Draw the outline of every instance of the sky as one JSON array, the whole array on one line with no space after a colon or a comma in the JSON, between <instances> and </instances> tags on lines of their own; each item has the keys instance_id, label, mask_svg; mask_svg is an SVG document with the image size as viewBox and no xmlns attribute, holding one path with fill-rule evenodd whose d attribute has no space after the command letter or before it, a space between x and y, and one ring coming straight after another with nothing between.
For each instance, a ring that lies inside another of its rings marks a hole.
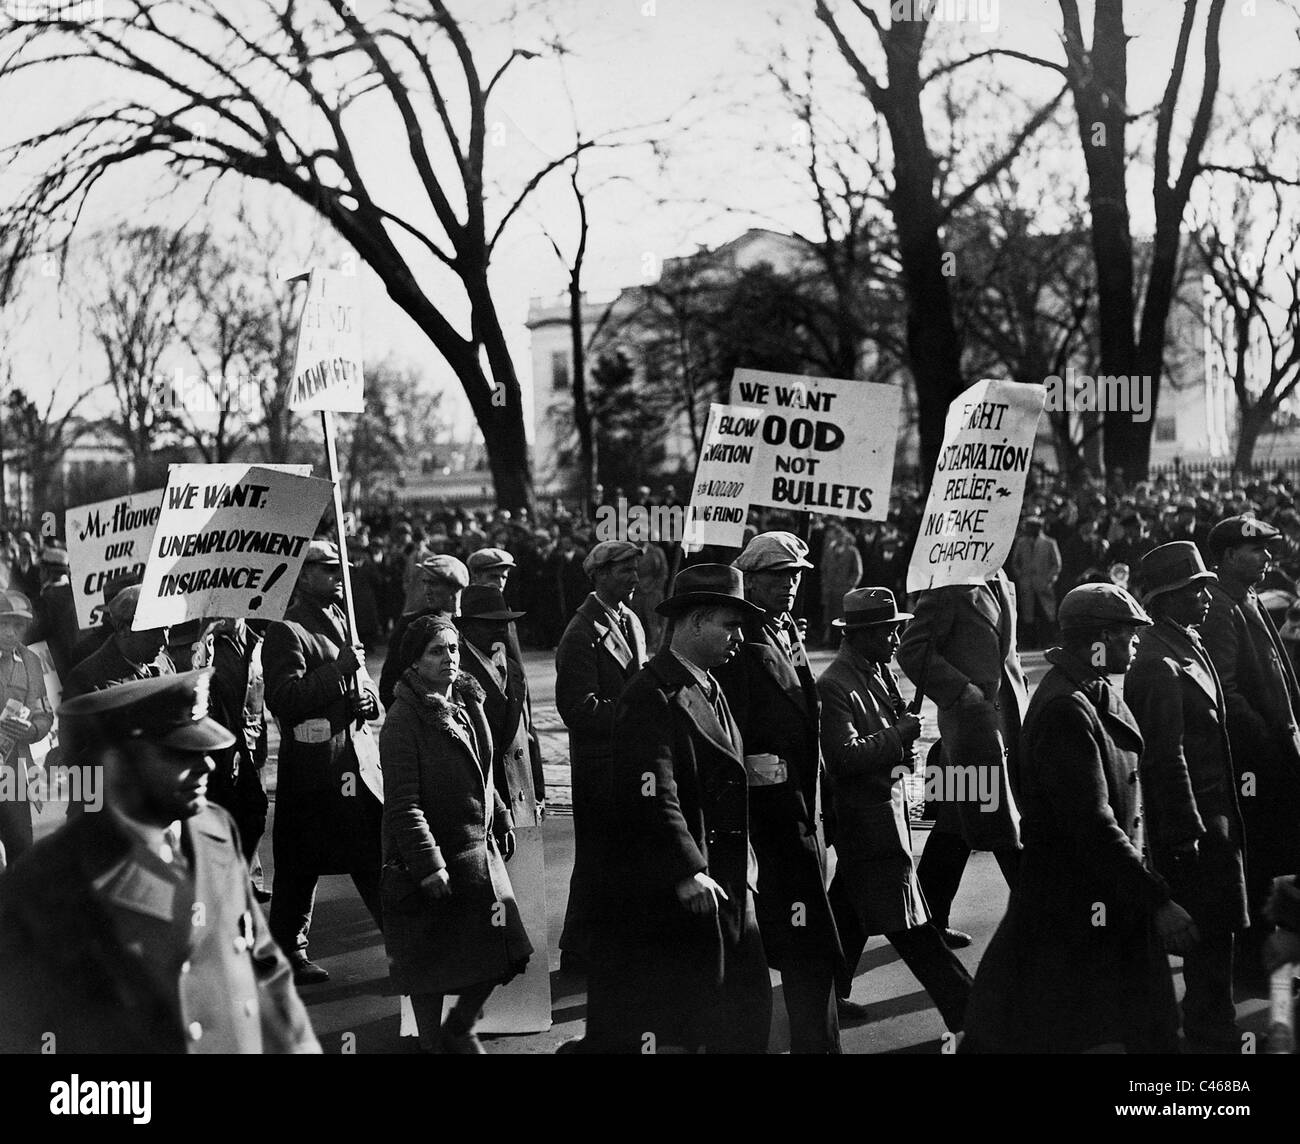
<instances>
[{"instance_id":1,"label":"sky","mask_svg":"<svg viewBox=\"0 0 1300 1144\"><path fill-rule=\"evenodd\" d=\"M583 166L591 223L585 282L590 297L605 298L654 274L663 259L727 241L751 225L814 234L816 222L805 184L788 151L798 129L767 73L785 54L799 62L809 50L819 99L851 143L858 132L866 146L876 129L869 107L813 14L813 0L552 0L524 5L480 0L449 5L462 19L486 74L516 46L543 52L541 59L515 59L489 105L489 175L506 193L493 199L492 218L533 170L572 146L575 121L586 138L618 132L623 145L587 153ZM526 318L532 297L556 298L567 277L546 236L548 231L566 254L573 247L576 215L566 180L559 173L547 180L505 233L494 257L493 288L528 402L532 399ZM242 201L306 235L319 225L295 200L225 180L205 205L197 183L175 190L153 165L139 164L102 180L79 223L79 234L120 221L182 224L207 211L220 227ZM79 284L37 274L17 307L0 320L19 381L35 396L55 385L69 393L102 375L103 362L87 343L72 300ZM151 85L100 69L66 63L0 81L0 142L8 143L101 102L129 93L149 100ZM1061 59L1056 0L940 0L939 16L975 15L974 21L936 20L930 59L997 46ZM1223 87L1229 94L1300 64L1295 17L1281 0L1228 0L1223 29ZM992 145L1036 103L1054 94L1060 78L1046 69L1004 59L973 68L961 126L978 145ZM350 123L361 161L386 206L433 233L437 227L418 190L400 130L386 105L376 98L359 100ZM423 369L430 388L445 390L444 409L466 433L472 423L458 384L413 323L391 302L375 274L362 269L363 323L368 358L390 356ZM1182 5L1170 0L1129 0L1130 97L1139 110L1156 102L1167 77ZM1050 229L1060 199L1083 202L1076 140L1067 135L1024 176L1044 187L1039 224ZM464 329L465 310L432 258L412 263L434 297ZM267 0L222 0L221 11L257 27ZM873 64L869 31L846 0L838 1L847 28ZM1130 188L1135 230L1149 217L1150 183L1137 176ZM293 130L309 120L286 84L276 111ZM0 171L0 195L20 194L33 169ZM328 233L319 243L328 262L342 257L347 248ZM996 100L974 90L981 73L1006 87ZM1185 90L1200 82L1199 59L1194 45ZM363 20L387 0L352 0ZM567 50L558 60L546 47L557 35ZM455 77L447 60L434 60L438 75ZM190 30L177 13L173 25L183 34ZM1061 183L1074 184L1073 195L1060 195Z\"/></svg>"}]
</instances>

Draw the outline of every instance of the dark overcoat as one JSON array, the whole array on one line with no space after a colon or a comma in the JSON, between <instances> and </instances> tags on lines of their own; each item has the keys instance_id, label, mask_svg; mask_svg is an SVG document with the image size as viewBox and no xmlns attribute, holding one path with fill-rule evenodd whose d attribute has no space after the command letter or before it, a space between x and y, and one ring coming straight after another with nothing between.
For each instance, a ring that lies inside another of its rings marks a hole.
<instances>
[{"instance_id":1,"label":"dark overcoat","mask_svg":"<svg viewBox=\"0 0 1300 1144\"><path fill-rule=\"evenodd\" d=\"M1208 615L1200 630L1206 649L1219 676L1224 695L1228 731L1249 850L1253 908L1258 907L1273 877L1293 873L1300 865L1300 727L1297 723L1300 693L1290 661L1273 624L1259 604L1255 591L1225 576L1210 585L1211 603Z\"/></svg>"},{"instance_id":2,"label":"dark overcoat","mask_svg":"<svg viewBox=\"0 0 1300 1144\"><path fill-rule=\"evenodd\" d=\"M603 882L590 985L589 1038L602 1045L639 1047L643 1034L653 1032L657 1046L681 1044L700 1015L719 1003L725 986L744 1027L727 1029L728 1044L737 1051L765 1052L771 1012L771 991L753 904L756 868L748 837L746 776L740 737L728 711L724 724L686 667L668 649L657 654L629 684L617 706L610 803L618 826L608 852L609 872ZM707 918L688 912L675 895L678 882L706 871L728 895L717 917Z\"/></svg>"},{"instance_id":3,"label":"dark overcoat","mask_svg":"<svg viewBox=\"0 0 1300 1144\"><path fill-rule=\"evenodd\" d=\"M924 592L913 606L915 615L904 631L896 659L903 672L937 705L944 766L988 766L998 781L997 810L990 810L976 798L953 803L956 813L940 813L942 829L958 829L970 848L988 850L1016 847L1019 841L1016 768L1020 727L1028 704L1026 684L1015 646L1016 606L1014 588L1001 571L985 584L947 586ZM968 683L982 692L983 700L957 702ZM945 782L944 790L957 790L957 784Z\"/></svg>"},{"instance_id":4,"label":"dark overcoat","mask_svg":"<svg viewBox=\"0 0 1300 1144\"><path fill-rule=\"evenodd\" d=\"M283 954L271 938L252 889L232 821L225 811L211 804L183 824L183 842L193 874L179 872L123 830L109 811L78 816L33 848L0 879L0 1052L115 1053L303 1053L320 1051Z\"/></svg>"},{"instance_id":5,"label":"dark overcoat","mask_svg":"<svg viewBox=\"0 0 1300 1144\"><path fill-rule=\"evenodd\" d=\"M471 677L461 672L454 687L455 703L429 693L412 668L397 683L395 699L379 736L384 779L382 896L385 940L395 983L405 993L457 993L476 985L507 981L523 968L532 952L497 843L514 825L492 779L492 740L482 708L482 691ZM443 868L448 872L451 894L435 902L420 889L421 880Z\"/></svg>"},{"instance_id":6,"label":"dark overcoat","mask_svg":"<svg viewBox=\"0 0 1300 1144\"><path fill-rule=\"evenodd\" d=\"M609 790L614 708L628 680L645 664L646 655L645 637L639 621L627 606L620 607L631 618L633 641L630 647L593 592L586 598L567 625L556 652L556 707L569 732L574 841L574 860L564 926L559 945L565 950L585 955L589 947L591 914L601 873L600 861L609 827Z\"/></svg>"},{"instance_id":7,"label":"dark overcoat","mask_svg":"<svg viewBox=\"0 0 1300 1144\"><path fill-rule=\"evenodd\" d=\"M979 966L966 1015L964 1050L1003 1053L1075 1053L1104 1044L1124 1044L1129 1052L1176 1052L1178 1020L1170 968L1151 921L1155 910L1171 897L1167 883L1150 869L1144 854L1139 769L1143 738L1122 699L1088 664L1059 648L1046 653L1052 667L1030 702L1022 737L1020 767L1023 855L1008 909Z\"/></svg>"},{"instance_id":8,"label":"dark overcoat","mask_svg":"<svg viewBox=\"0 0 1300 1144\"><path fill-rule=\"evenodd\" d=\"M324 609L301 599L289 608L283 621L269 625L262 653L266 706L279 721L280 741L273 846L276 864L287 863L320 874L379 869L381 805L360 777L352 736L356 727L349 700L349 682L335 662L346 643L344 613L333 604ZM373 682L364 676L364 689L377 699Z\"/></svg>"},{"instance_id":9,"label":"dark overcoat","mask_svg":"<svg viewBox=\"0 0 1300 1144\"><path fill-rule=\"evenodd\" d=\"M889 669L887 679L877 673L876 666L844 644L818 681L821 704L821 742L836 812L836 870L829 897L839 911L841 901L851 910L855 924L863 936L885 934L926 924L928 916L914 868L907 802L903 781L907 751L895 726L901 701Z\"/></svg>"},{"instance_id":10,"label":"dark overcoat","mask_svg":"<svg viewBox=\"0 0 1300 1144\"><path fill-rule=\"evenodd\" d=\"M804 654L797 668L782 648L777 632L783 618L756 616L745 619L743 645L727 663L714 670L739 727L746 754L775 754L788 765L787 782L750 788L751 838L759 865L757 912L768 962L779 969L798 964L828 963L839 972L844 955L826 893L826 855L816 822L817 795L823 772L819 738L819 701L817 688Z\"/></svg>"},{"instance_id":11,"label":"dark overcoat","mask_svg":"<svg viewBox=\"0 0 1300 1144\"><path fill-rule=\"evenodd\" d=\"M1188 631L1163 618L1142 633L1135 660L1124 683L1124 700L1136 718L1144 739L1140 778L1147 812L1147 835L1153 867L1169 882L1174 897L1199 924L1216 928L1240 928L1248 923L1243 855L1243 827L1239 810L1221 686L1207 654ZM1175 847L1191 842L1199 844L1196 859L1174 861Z\"/></svg>"}]
</instances>

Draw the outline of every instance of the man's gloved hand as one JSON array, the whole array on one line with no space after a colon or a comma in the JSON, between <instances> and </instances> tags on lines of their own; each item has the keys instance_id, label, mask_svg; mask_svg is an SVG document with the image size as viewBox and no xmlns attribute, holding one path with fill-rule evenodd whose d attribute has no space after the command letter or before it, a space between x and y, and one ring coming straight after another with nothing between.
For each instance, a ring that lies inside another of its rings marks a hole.
<instances>
[{"instance_id":1,"label":"man's gloved hand","mask_svg":"<svg viewBox=\"0 0 1300 1144\"><path fill-rule=\"evenodd\" d=\"M511 829L498 836L497 841L498 848L502 855L505 861L509 862L515 853L517 842L515 832Z\"/></svg>"},{"instance_id":2,"label":"man's gloved hand","mask_svg":"<svg viewBox=\"0 0 1300 1144\"><path fill-rule=\"evenodd\" d=\"M916 715L909 713L902 716L895 725L903 744L910 744L918 739L922 730L922 720Z\"/></svg>"},{"instance_id":3,"label":"man's gloved hand","mask_svg":"<svg viewBox=\"0 0 1300 1144\"><path fill-rule=\"evenodd\" d=\"M350 697L350 708L354 718L369 721L376 719L379 713L378 702L371 693L363 691Z\"/></svg>"}]
</instances>

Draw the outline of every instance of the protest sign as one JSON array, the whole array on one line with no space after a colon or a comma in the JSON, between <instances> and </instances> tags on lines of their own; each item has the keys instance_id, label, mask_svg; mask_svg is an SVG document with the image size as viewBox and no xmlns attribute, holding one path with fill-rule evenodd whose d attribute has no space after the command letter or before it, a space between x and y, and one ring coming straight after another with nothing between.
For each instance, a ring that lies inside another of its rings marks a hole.
<instances>
[{"instance_id":1,"label":"protest sign","mask_svg":"<svg viewBox=\"0 0 1300 1144\"><path fill-rule=\"evenodd\" d=\"M284 615L310 541L316 531L333 489L328 481L264 466L241 464L185 465L172 466L146 569L134 625L138 629L178 624L192 618L243 617L278 620Z\"/></svg>"},{"instance_id":2,"label":"protest sign","mask_svg":"<svg viewBox=\"0 0 1300 1144\"><path fill-rule=\"evenodd\" d=\"M1032 458L1039 417L1044 405L1044 387L998 380L982 380L961 393L949 406L944 438L906 580L908 593L953 584L981 584L1005 562L1017 531L1028 467Z\"/></svg>"},{"instance_id":3,"label":"protest sign","mask_svg":"<svg viewBox=\"0 0 1300 1144\"><path fill-rule=\"evenodd\" d=\"M741 548L744 541L744 528L751 499L755 444L761 419L751 411L734 406L713 403L710 407L700 459L692 486L690 503L684 528L683 547L689 553L710 544Z\"/></svg>"},{"instance_id":4,"label":"protest sign","mask_svg":"<svg viewBox=\"0 0 1300 1144\"><path fill-rule=\"evenodd\" d=\"M732 376L731 405L762 409L759 417L739 411L755 422L750 441L754 449L750 503L821 514L880 520L887 518L899 424L901 391L897 386L740 369Z\"/></svg>"},{"instance_id":5,"label":"protest sign","mask_svg":"<svg viewBox=\"0 0 1300 1144\"><path fill-rule=\"evenodd\" d=\"M330 269L314 268L310 272L307 295L299 325L292 382L290 386L288 407L296 412L319 411L362 412L364 408L362 351L360 331L360 307L356 276Z\"/></svg>"},{"instance_id":6,"label":"protest sign","mask_svg":"<svg viewBox=\"0 0 1300 1144\"><path fill-rule=\"evenodd\" d=\"M104 586L114 577L124 573L144 571L162 505L163 489L156 489L67 509L65 516L65 533L78 626L83 629L94 626L104 605Z\"/></svg>"}]
</instances>

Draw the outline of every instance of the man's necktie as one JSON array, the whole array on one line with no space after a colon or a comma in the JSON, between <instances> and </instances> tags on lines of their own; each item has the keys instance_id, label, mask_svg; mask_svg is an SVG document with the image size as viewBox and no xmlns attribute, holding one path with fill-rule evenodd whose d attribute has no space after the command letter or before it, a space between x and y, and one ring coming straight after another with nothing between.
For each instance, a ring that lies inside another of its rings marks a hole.
<instances>
[{"instance_id":1,"label":"man's necktie","mask_svg":"<svg viewBox=\"0 0 1300 1144\"><path fill-rule=\"evenodd\" d=\"M632 631L631 618L629 614L620 610L619 615L619 625L624 639L629 649L635 651L635 646Z\"/></svg>"},{"instance_id":2,"label":"man's necktie","mask_svg":"<svg viewBox=\"0 0 1300 1144\"><path fill-rule=\"evenodd\" d=\"M188 862L183 851L180 826L174 823L164 831L164 840L158 851L159 857L166 863L182 873L187 873L189 868Z\"/></svg>"}]
</instances>

